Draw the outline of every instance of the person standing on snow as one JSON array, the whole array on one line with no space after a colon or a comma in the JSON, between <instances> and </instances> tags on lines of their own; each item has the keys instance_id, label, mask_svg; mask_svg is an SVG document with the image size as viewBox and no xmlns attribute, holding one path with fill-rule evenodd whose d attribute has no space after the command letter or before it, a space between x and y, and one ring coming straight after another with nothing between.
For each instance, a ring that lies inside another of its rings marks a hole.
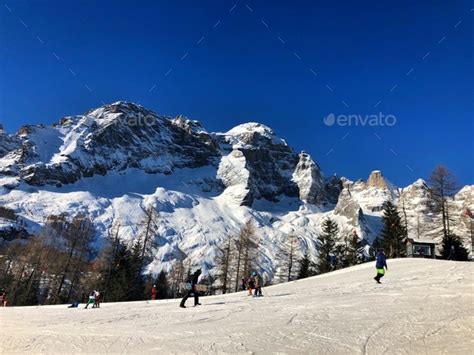
<instances>
[{"instance_id":1,"label":"person standing on snow","mask_svg":"<svg viewBox=\"0 0 474 355\"><path fill-rule=\"evenodd\" d=\"M96 290L95 292L94 290L94 295L95 299L94 297L95 302L94 303L93 308L100 308L100 304L102 299L102 296L100 292Z\"/></svg>"},{"instance_id":2,"label":"person standing on snow","mask_svg":"<svg viewBox=\"0 0 474 355\"><path fill-rule=\"evenodd\" d=\"M156 300L157 290L156 285L153 285L153 287L151 291L151 300Z\"/></svg>"},{"instance_id":3,"label":"person standing on snow","mask_svg":"<svg viewBox=\"0 0 474 355\"><path fill-rule=\"evenodd\" d=\"M95 296L96 292L95 290L91 292L89 296L88 301L85 307L85 309L87 309L90 303L91 304L92 304L94 309L95 300Z\"/></svg>"},{"instance_id":4,"label":"person standing on snow","mask_svg":"<svg viewBox=\"0 0 474 355\"><path fill-rule=\"evenodd\" d=\"M197 269L199 270L196 270L192 277L191 284L191 288L186 294L183 298L180 304L181 309L182 308L186 308L185 304L188 298L192 295L194 295L194 306L202 305L199 302L199 297L197 289L196 291L196 286L198 283L199 276L200 276L202 272L201 269Z\"/></svg>"},{"instance_id":5,"label":"person standing on snow","mask_svg":"<svg viewBox=\"0 0 474 355\"><path fill-rule=\"evenodd\" d=\"M252 296L253 295L253 291L255 288L255 284L253 275L252 274L249 278L248 276L247 282L248 296Z\"/></svg>"},{"instance_id":6,"label":"person standing on snow","mask_svg":"<svg viewBox=\"0 0 474 355\"><path fill-rule=\"evenodd\" d=\"M255 287L254 297L262 297L262 278L255 272L253 272L253 275Z\"/></svg>"},{"instance_id":7,"label":"person standing on snow","mask_svg":"<svg viewBox=\"0 0 474 355\"><path fill-rule=\"evenodd\" d=\"M377 281L376 282L380 284L380 279L384 276L386 268L388 271L388 267L386 261L386 257L384 253L383 249L379 249L379 250L376 257L376 265L377 275L373 278Z\"/></svg>"}]
</instances>

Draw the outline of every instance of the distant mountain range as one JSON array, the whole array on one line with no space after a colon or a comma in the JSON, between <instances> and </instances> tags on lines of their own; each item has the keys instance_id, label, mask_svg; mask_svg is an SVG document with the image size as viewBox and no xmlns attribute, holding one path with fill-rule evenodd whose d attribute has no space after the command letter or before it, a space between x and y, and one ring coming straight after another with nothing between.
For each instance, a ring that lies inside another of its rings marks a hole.
<instances>
[{"instance_id":1,"label":"distant mountain range","mask_svg":"<svg viewBox=\"0 0 474 355\"><path fill-rule=\"evenodd\" d=\"M317 163L309 154L296 152L267 126L257 123L242 124L225 133L209 133L197 122L180 117L174 118L160 116L140 105L124 102L117 102L90 111L83 115L70 116L51 126L24 126L16 134L10 135L0 129L0 205L16 212L17 219L0 218L0 230L33 233L39 229L47 216L63 213L87 215L93 220L100 238L105 238L115 222L122 225L120 236L125 240L133 240L140 232L137 226L144 216L144 207L153 206L159 213L158 230L153 249L154 260L147 268L156 274L161 268L169 269L174 261L188 257L207 272L214 270L216 247L238 232L245 221L253 219L259 238L259 263L261 270L270 279L277 275L281 260L277 257L290 234L300 237L302 249L317 257L316 241L323 219L330 216L339 224L342 238L355 232L370 244L381 229L382 204L388 200L396 204L407 223L410 237L440 241L441 235L439 217L428 208L430 189L421 178L405 188L398 188L385 179L380 171L373 171L366 182L361 180L354 182L339 176L325 177ZM471 250L471 221L467 213L474 210L473 184L462 188L450 201L453 231L462 237L467 248Z\"/></svg>"}]
</instances>

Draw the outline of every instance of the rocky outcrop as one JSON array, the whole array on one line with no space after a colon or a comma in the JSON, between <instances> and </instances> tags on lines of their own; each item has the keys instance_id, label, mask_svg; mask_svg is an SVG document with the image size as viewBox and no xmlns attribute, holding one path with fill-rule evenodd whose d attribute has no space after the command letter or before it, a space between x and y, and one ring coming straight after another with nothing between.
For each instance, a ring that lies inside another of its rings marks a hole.
<instances>
[{"instance_id":1,"label":"rocky outcrop","mask_svg":"<svg viewBox=\"0 0 474 355\"><path fill-rule=\"evenodd\" d=\"M282 233L315 236L319 233L318 220L331 214L344 225L341 231L357 230L361 237L371 241L380 233L383 204L388 200L396 204L407 225L410 235L439 240L439 216L430 206L430 189L422 179L403 189L397 189L378 171L372 172L367 181L359 180L354 182L342 177L333 176L325 180L318 165L309 154L296 152L267 126L257 123L248 123L237 126L225 133L208 133L199 122L180 116L173 118L161 116L139 105L125 102L117 102L90 111L82 115L65 117L53 126L23 126L17 134L9 135L0 129L0 199L15 208L31 203L24 213L34 220L37 214L51 208L49 201L33 202L35 198L42 198L44 193L32 194L28 191L44 192L73 190L94 181L112 181L117 176L128 176L123 181L134 184L133 188L117 189L110 199L133 190L140 196L156 192L156 199L165 201L162 210L171 218L177 209L188 211L196 206L199 223L189 220L186 228L177 232L175 242L190 235L213 234L208 229L216 223L223 223L218 235L226 232L229 224L235 227L246 208L238 209L240 204L262 212L260 224L268 223L269 232L274 232L278 225L282 226ZM469 246L472 226L473 198L473 186L466 186L448 201L452 231L460 235ZM25 193L26 202L18 202L10 192L18 188L18 195ZM133 183L136 175L147 182L147 187L142 189L139 183ZM220 213L231 204L225 221L221 218ZM76 186L64 187L87 177L94 177L98 179L86 179ZM84 209L95 208L106 202L107 198ZM133 198L125 195L124 202L133 206ZM63 208L74 214L76 204ZM159 184L168 178L168 191ZM82 190L85 199L95 197ZM101 186L93 192L102 197ZM177 220L177 225L183 225L185 218ZM213 212L206 209L212 205ZM268 203L264 200L282 204Z\"/></svg>"},{"instance_id":2,"label":"rocky outcrop","mask_svg":"<svg viewBox=\"0 0 474 355\"><path fill-rule=\"evenodd\" d=\"M11 136L7 134L4 130L2 125L0 123L0 158L4 157L6 154L20 148L21 146L20 140L15 136Z\"/></svg>"},{"instance_id":3,"label":"rocky outcrop","mask_svg":"<svg viewBox=\"0 0 474 355\"><path fill-rule=\"evenodd\" d=\"M308 153L302 152L299 155L299 161L293 174L293 181L297 184L299 191L299 197L301 200L311 204L317 204L323 202L325 199L325 188L324 179L320 169Z\"/></svg>"},{"instance_id":4,"label":"rocky outcrop","mask_svg":"<svg viewBox=\"0 0 474 355\"><path fill-rule=\"evenodd\" d=\"M349 189L345 187L341 192L336 206L334 210L334 214L340 215L346 217L351 225L355 227L359 225L362 218L363 220L363 213L361 207L353 197Z\"/></svg>"},{"instance_id":5,"label":"rocky outcrop","mask_svg":"<svg viewBox=\"0 0 474 355\"><path fill-rule=\"evenodd\" d=\"M377 171L372 171L367 181L367 186L381 189L385 189L389 188L383 176L381 171L375 170Z\"/></svg>"},{"instance_id":6,"label":"rocky outcrop","mask_svg":"<svg viewBox=\"0 0 474 355\"><path fill-rule=\"evenodd\" d=\"M299 193L297 184L291 178L293 172L299 161L299 157L285 141L277 137L269 127L256 123L249 123L240 125L225 133L215 135L220 143L224 157L220 164L218 174L222 179L225 186L229 188L238 185L242 187L239 195L243 196L242 201L243 205L251 206L255 200L264 199L275 202L280 194L292 197L298 197ZM241 191L245 188L245 194Z\"/></svg>"},{"instance_id":7,"label":"rocky outcrop","mask_svg":"<svg viewBox=\"0 0 474 355\"><path fill-rule=\"evenodd\" d=\"M216 141L195 122L180 118L173 120L162 117L138 105L122 102L118 102L89 112L82 116L73 116L62 119L59 124L53 127L25 127L19 134L23 142L22 158L17 160L17 164L20 168L20 176L30 185L41 185L50 184L59 185L73 183L81 178L96 175L105 175L108 171L135 168L143 170L148 173L160 173L169 174L177 168L194 168L211 164L212 160L220 155ZM53 151L48 154L40 153L44 151L43 141L46 136L50 142L46 148Z\"/></svg>"}]
</instances>

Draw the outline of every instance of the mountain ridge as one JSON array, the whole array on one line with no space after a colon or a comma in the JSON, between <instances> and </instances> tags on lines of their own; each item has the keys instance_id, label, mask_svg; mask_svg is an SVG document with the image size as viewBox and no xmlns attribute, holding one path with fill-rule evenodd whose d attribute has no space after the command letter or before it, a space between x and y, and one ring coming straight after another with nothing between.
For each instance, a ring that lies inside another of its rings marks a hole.
<instances>
[{"instance_id":1,"label":"mountain ridge","mask_svg":"<svg viewBox=\"0 0 474 355\"><path fill-rule=\"evenodd\" d=\"M419 217L423 216L424 224L437 223L436 216L422 206L428 195L426 183L419 181L400 189L389 182L380 171L374 169L366 182L362 180L354 182L339 176L325 177L318 164L308 153L295 151L269 127L255 122L241 124L225 132L208 133L200 123L181 116L173 118L159 115L139 105L121 101L88 111L85 115L67 116L54 125L25 126L12 136L0 131L0 204L12 209L21 217L27 230L33 232L41 226L46 216L65 212L71 215L81 213L91 217L96 225L99 237L104 238L117 220L127 225L138 224L143 204L153 206L160 214L158 244L148 271L155 273L161 268L169 269L183 254L196 262L203 259L206 271L211 272L215 269L215 246L224 242L229 235L235 235L246 220L253 219L261 242L261 268L271 280L279 273L280 263L278 254L289 235L299 235L301 248L317 258L317 236L320 232L322 220L330 216L337 222L344 236L355 233L370 244L381 229L381 209L383 202L389 200L398 205L403 201L411 235L419 231ZM468 185L452 201L456 219L453 229L462 236L467 235L467 222L462 216L463 209L474 210L473 187ZM122 238L132 241L140 233L126 226ZM438 241L437 229L427 228L425 235ZM8 223L2 222L0 228L8 228Z\"/></svg>"}]
</instances>

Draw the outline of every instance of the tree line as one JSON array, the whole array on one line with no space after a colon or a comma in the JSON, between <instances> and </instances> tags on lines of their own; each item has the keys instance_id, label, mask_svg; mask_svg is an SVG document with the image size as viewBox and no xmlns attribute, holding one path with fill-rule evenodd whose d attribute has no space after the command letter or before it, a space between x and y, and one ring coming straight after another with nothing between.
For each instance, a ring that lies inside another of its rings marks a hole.
<instances>
[{"instance_id":1,"label":"tree line","mask_svg":"<svg viewBox=\"0 0 474 355\"><path fill-rule=\"evenodd\" d=\"M115 302L149 299L152 287L156 287L158 298L172 298L181 296L181 284L190 279L193 263L189 258L176 261L168 272L162 270L157 277L147 275L145 268L152 261L153 247L159 237L158 228L159 215L154 207L143 208L143 219L136 227L141 228L137 238L127 243L119 237L123 226L118 223L111 227L108 237L100 241L96 240L97 233L91 220L82 214L72 217L66 215L48 216L40 232L26 239L16 239L8 243L4 243L0 249L0 287L7 291L7 296L11 305L57 304L85 300L91 290L96 289L102 292L105 301ZM357 233L343 235L335 221L329 217L322 222L321 231L313 245L305 245L306 241L302 236L288 235L282 240L272 282L287 282L351 266L364 261L361 249L363 245ZM237 292L244 287L245 281L253 271L262 272L263 268L258 263L266 258L257 236L255 223L249 219L242 227L238 233L227 237L215 248L215 273L201 281L209 287L209 294ZM457 189L456 180L446 167L438 166L431 175L429 207L433 213L439 217L436 222L442 235L441 257L447 259L468 260L468 253L459 236L453 234L452 198ZM372 248L383 248L389 258L406 256L407 219L403 204L397 207L388 201L383 206L382 231L373 243ZM5 207L0 212L4 218L14 219L15 215ZM311 257L318 255L316 261ZM104 243L98 248L98 242Z\"/></svg>"}]
</instances>

